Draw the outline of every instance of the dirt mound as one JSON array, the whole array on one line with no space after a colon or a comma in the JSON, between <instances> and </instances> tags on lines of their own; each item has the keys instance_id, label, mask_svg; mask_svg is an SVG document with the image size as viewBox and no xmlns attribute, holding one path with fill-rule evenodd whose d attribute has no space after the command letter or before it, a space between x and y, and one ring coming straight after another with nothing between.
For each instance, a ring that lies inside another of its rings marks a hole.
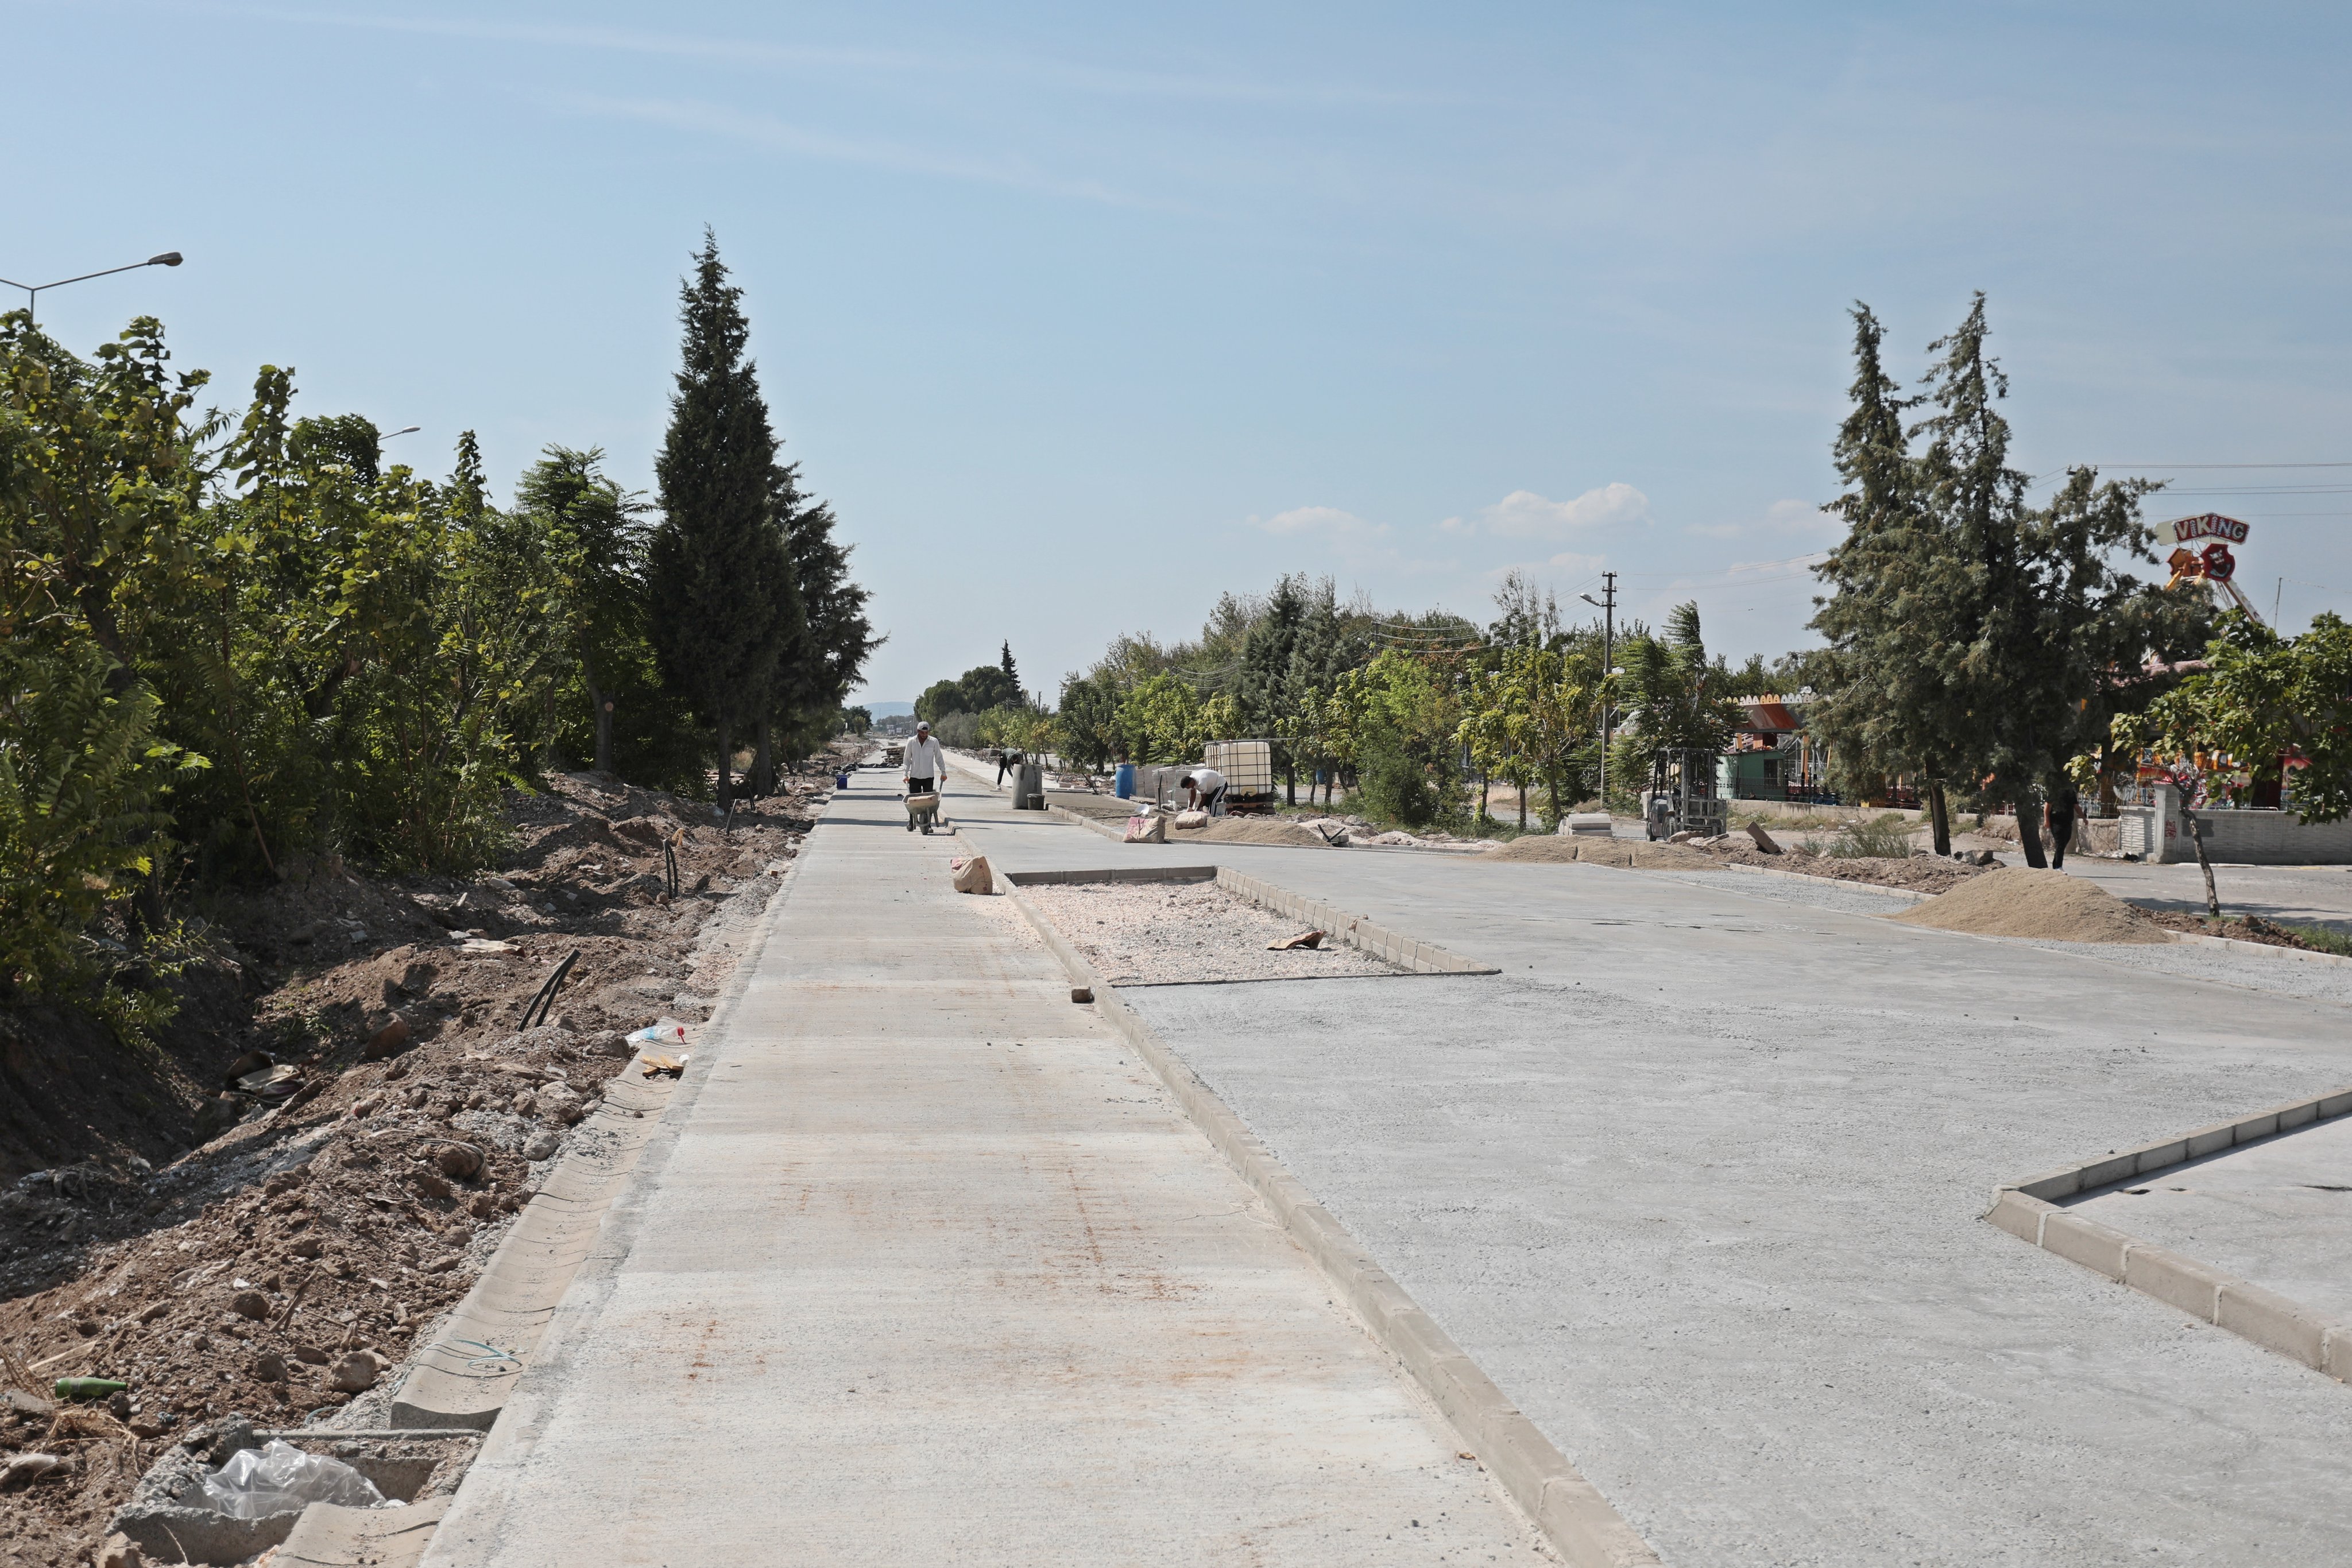
<instances>
[{"instance_id":1,"label":"dirt mound","mask_svg":"<svg viewBox=\"0 0 2352 1568\"><path fill-rule=\"evenodd\" d=\"M2160 944L2171 940L2142 910L2118 900L2095 884L2067 876L2062 872L2005 867L1963 882L1950 891L1888 918L1906 924L1977 934L2105 944Z\"/></svg>"},{"instance_id":2,"label":"dirt mound","mask_svg":"<svg viewBox=\"0 0 2352 1568\"><path fill-rule=\"evenodd\" d=\"M1682 870L1710 869L1717 863L1712 857L1684 846L1635 840L1585 838L1553 835L1528 835L1480 852L1479 859L1545 863L1577 862L1628 869Z\"/></svg>"},{"instance_id":3,"label":"dirt mound","mask_svg":"<svg viewBox=\"0 0 2352 1568\"><path fill-rule=\"evenodd\" d=\"M1792 852L1769 856L1742 838L1737 843L1728 841L1706 846L1704 852L1714 861L1833 880L1854 882L1934 894L1945 893L1959 883L1986 873L1983 868L1930 855L1905 857L1832 857Z\"/></svg>"},{"instance_id":4,"label":"dirt mound","mask_svg":"<svg viewBox=\"0 0 2352 1568\"><path fill-rule=\"evenodd\" d=\"M1180 829L1171 824L1167 839L1171 843L1197 841L1314 847L1328 847L1324 840L1311 830L1294 822L1276 819L1228 817L1213 819L1202 829Z\"/></svg>"}]
</instances>

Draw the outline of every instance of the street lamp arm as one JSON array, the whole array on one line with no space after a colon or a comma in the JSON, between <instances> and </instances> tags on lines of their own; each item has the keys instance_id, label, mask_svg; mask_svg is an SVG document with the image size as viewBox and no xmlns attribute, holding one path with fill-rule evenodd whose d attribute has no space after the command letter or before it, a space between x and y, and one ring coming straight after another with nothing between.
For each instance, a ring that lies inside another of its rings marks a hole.
<instances>
[{"instance_id":1,"label":"street lamp arm","mask_svg":"<svg viewBox=\"0 0 2352 1568\"><path fill-rule=\"evenodd\" d=\"M171 251L154 256L142 262L110 268L37 286L0 278L0 285L26 290L28 296L28 314L35 308L38 292L78 282L154 266L179 267L184 260L180 252Z\"/></svg>"},{"instance_id":2,"label":"street lamp arm","mask_svg":"<svg viewBox=\"0 0 2352 1568\"><path fill-rule=\"evenodd\" d=\"M152 260L102 270L37 286L26 285L0 279L9 287L24 288L34 291L44 290L73 283L159 264L161 257ZM177 265L173 263L163 263L163 265Z\"/></svg>"}]
</instances>

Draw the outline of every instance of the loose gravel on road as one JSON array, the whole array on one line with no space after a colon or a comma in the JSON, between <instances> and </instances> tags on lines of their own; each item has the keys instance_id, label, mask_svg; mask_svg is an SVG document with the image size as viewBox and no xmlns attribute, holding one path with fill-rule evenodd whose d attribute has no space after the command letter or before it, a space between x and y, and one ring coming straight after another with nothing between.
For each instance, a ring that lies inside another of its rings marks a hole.
<instances>
[{"instance_id":1,"label":"loose gravel on road","mask_svg":"<svg viewBox=\"0 0 2352 1568\"><path fill-rule=\"evenodd\" d=\"M1317 949L1269 950L1266 944L1308 928L1296 921L1281 917L1209 882L1191 883L1062 883L1026 887L1025 894L1111 984L1125 986L1394 975L1401 971L1356 949L1331 943Z\"/></svg>"}]
</instances>

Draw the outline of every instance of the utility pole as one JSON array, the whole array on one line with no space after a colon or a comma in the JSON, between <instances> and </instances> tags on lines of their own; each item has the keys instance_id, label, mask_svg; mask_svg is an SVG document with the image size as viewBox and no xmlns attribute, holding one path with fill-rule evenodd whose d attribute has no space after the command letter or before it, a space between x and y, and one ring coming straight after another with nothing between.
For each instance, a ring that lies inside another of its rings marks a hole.
<instances>
[{"instance_id":1,"label":"utility pole","mask_svg":"<svg viewBox=\"0 0 2352 1568\"><path fill-rule=\"evenodd\" d=\"M1579 594L1580 598L1604 610L1604 668L1601 711L1603 739L1600 770L1600 788L1602 808L1606 811L1606 778L1612 730L1612 712L1608 697L1607 681L1613 673L1613 616L1616 571L1603 571L1604 584L1602 600L1594 600L1590 594Z\"/></svg>"}]
</instances>

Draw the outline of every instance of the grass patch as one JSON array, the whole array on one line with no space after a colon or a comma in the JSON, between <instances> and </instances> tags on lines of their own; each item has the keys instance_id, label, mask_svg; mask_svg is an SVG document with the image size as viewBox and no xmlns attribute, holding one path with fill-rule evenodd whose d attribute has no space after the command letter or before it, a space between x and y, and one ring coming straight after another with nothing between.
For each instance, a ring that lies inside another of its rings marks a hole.
<instances>
[{"instance_id":1,"label":"grass patch","mask_svg":"<svg viewBox=\"0 0 2352 1568\"><path fill-rule=\"evenodd\" d=\"M1813 853L1833 859L1907 858L1912 854L1911 831L1916 825L1901 814L1888 813L1871 821L1847 823L1829 839L1807 839L1804 846Z\"/></svg>"}]
</instances>

